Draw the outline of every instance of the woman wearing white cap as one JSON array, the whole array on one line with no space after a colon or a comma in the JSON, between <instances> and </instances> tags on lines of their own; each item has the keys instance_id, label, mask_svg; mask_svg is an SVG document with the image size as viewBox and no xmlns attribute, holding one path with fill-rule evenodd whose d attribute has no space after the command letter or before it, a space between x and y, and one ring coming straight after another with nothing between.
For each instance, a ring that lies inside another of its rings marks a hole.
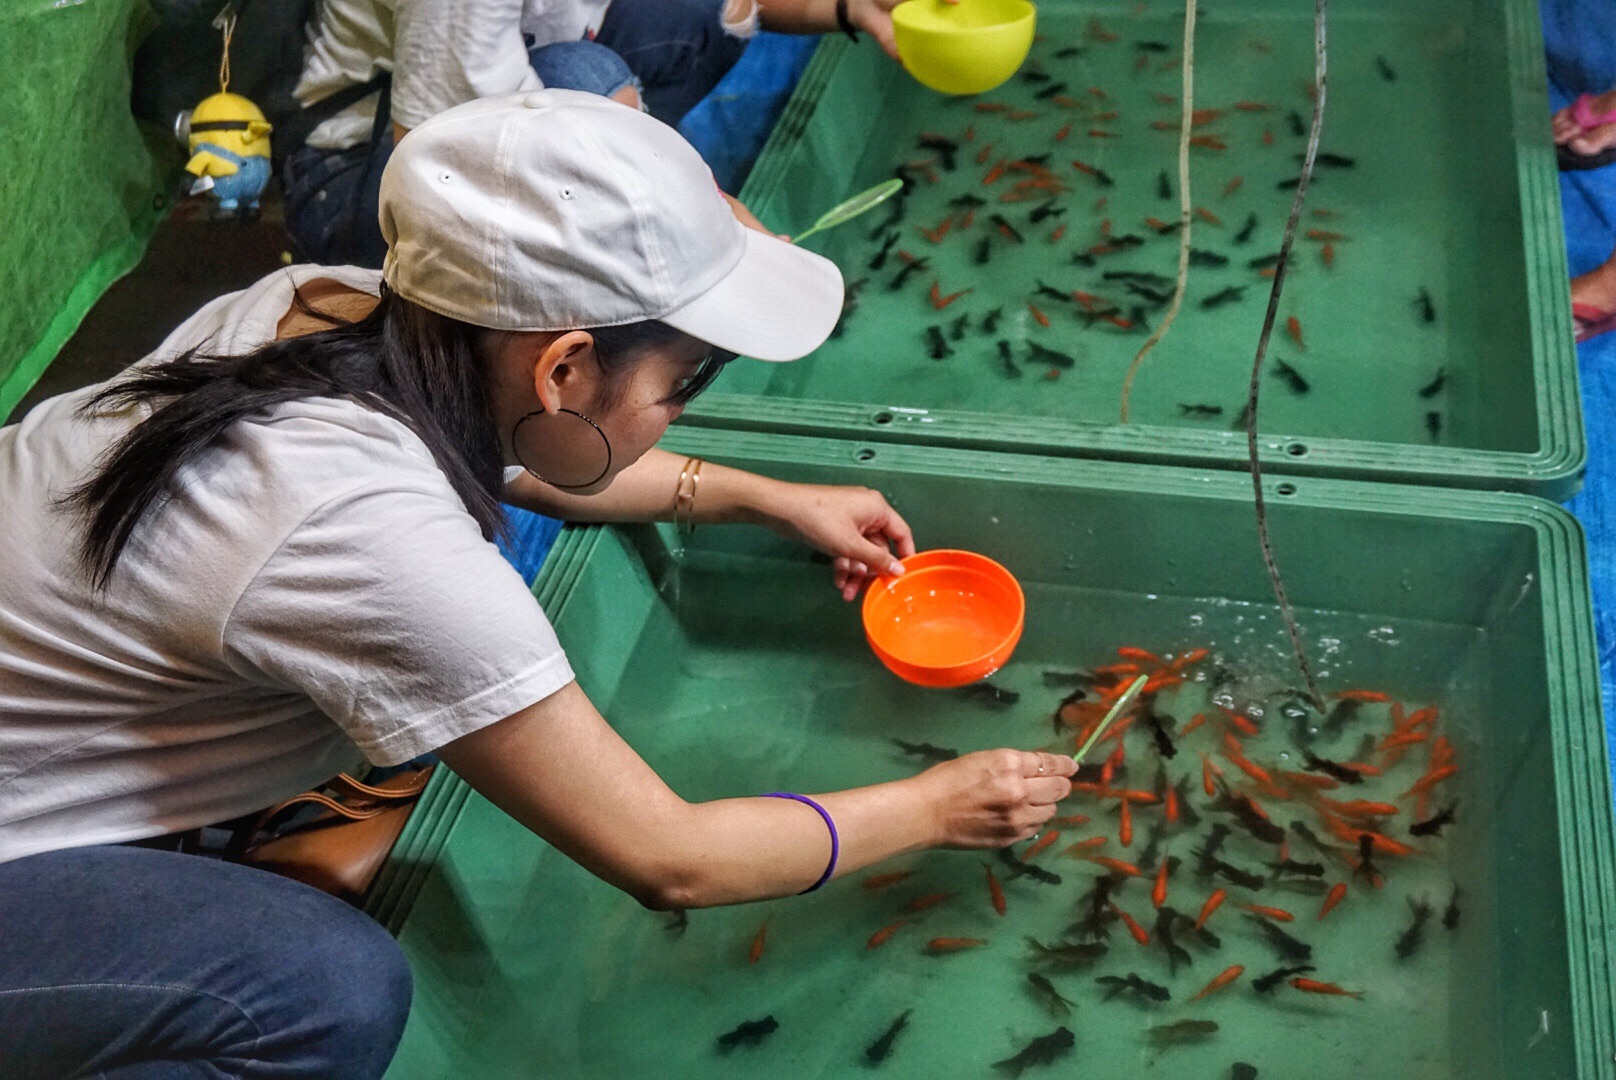
<instances>
[{"instance_id":1,"label":"woman wearing white cap","mask_svg":"<svg viewBox=\"0 0 1616 1080\"><path fill-rule=\"evenodd\" d=\"M904 780L833 794L686 802L662 782L592 707L532 595L491 545L502 497L578 518L667 520L682 462L651 447L729 352L784 361L815 349L838 318L842 281L830 262L738 224L694 150L658 121L595 96L549 91L466 104L422 125L394 154L382 187L382 222L391 249L383 273L299 266L205 307L148 360L114 382L47 401L0 435L0 1038L0 1076L375 1078L387 1065L408 1008L409 976L396 944L355 910L309 888L253 869L130 843L233 818L321 782L363 756L382 766L434 751L478 791L597 875L657 909L726 904L794 894L883 859L930 846L996 847L1031 835L1069 791L1070 758L1008 750L971 754ZM846 590L911 546L906 526L877 494L858 488L803 488L709 465L700 479L699 520L764 522L834 555Z\"/></svg>"}]
</instances>

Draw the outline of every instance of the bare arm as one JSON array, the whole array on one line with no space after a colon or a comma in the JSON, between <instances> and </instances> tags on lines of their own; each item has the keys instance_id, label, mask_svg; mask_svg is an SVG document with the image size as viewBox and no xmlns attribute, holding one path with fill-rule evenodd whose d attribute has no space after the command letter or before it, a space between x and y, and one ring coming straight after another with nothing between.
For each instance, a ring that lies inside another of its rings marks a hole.
<instances>
[{"instance_id":1,"label":"bare arm","mask_svg":"<svg viewBox=\"0 0 1616 1080\"><path fill-rule=\"evenodd\" d=\"M528 709L441 748L440 757L461 777L507 813L598 876L655 909L715 906L794 894L814 883L830 857L829 831L812 808L787 800L745 797L690 804L674 793L601 717L575 682ZM999 847L1033 835L1070 791L1071 758L1005 750L970 754L905 780L815 796L836 821L841 843L838 874L850 873L889 857L934 846Z\"/></svg>"}]
</instances>

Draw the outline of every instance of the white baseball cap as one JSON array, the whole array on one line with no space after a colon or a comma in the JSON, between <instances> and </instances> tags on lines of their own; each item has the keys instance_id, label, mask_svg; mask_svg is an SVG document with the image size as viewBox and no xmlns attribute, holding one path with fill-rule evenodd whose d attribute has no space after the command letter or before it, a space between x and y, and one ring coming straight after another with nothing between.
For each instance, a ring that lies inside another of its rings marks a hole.
<instances>
[{"instance_id":1,"label":"white baseball cap","mask_svg":"<svg viewBox=\"0 0 1616 1080\"><path fill-rule=\"evenodd\" d=\"M829 260L738 223L700 154L673 129L632 108L599 96L553 89L476 100L439 114L409 132L393 151L383 173L379 201L380 227L388 246L383 275L391 290L437 313L483 327L515 331L558 331L659 320L717 348L768 361L794 360L822 345L839 318L844 294L841 273Z\"/></svg>"}]
</instances>

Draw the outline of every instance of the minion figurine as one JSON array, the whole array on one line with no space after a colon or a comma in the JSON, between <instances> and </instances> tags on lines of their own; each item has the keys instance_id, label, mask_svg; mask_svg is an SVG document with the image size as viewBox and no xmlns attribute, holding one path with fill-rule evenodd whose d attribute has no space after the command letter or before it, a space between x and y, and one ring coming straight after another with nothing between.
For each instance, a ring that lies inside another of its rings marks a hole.
<instances>
[{"instance_id":1,"label":"minion figurine","mask_svg":"<svg viewBox=\"0 0 1616 1080\"><path fill-rule=\"evenodd\" d=\"M193 195L208 191L216 201L218 217L253 216L259 208L259 198L271 174L269 134L273 128L259 108L244 96L222 91L206 98L187 114L181 114L178 125L191 156L184 169L196 178L188 192Z\"/></svg>"}]
</instances>

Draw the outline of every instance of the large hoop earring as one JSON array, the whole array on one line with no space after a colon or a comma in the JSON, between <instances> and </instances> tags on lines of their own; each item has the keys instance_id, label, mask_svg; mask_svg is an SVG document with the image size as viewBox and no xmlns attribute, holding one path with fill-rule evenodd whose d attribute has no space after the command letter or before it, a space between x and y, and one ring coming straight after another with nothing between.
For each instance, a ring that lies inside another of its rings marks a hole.
<instances>
[{"instance_id":1,"label":"large hoop earring","mask_svg":"<svg viewBox=\"0 0 1616 1080\"><path fill-rule=\"evenodd\" d=\"M564 484L549 480L522 460L518 439L519 430L523 424L536 417L551 415L544 410L535 410L521 417L513 427L511 438L512 452L520 466L528 473L542 482L561 490L573 490L591 487L607 476L611 469L612 449L608 438L602 429L589 417L574 410L562 408L558 412L572 415L589 425L600 438L605 448L606 460L599 473L592 479L584 483Z\"/></svg>"}]
</instances>

